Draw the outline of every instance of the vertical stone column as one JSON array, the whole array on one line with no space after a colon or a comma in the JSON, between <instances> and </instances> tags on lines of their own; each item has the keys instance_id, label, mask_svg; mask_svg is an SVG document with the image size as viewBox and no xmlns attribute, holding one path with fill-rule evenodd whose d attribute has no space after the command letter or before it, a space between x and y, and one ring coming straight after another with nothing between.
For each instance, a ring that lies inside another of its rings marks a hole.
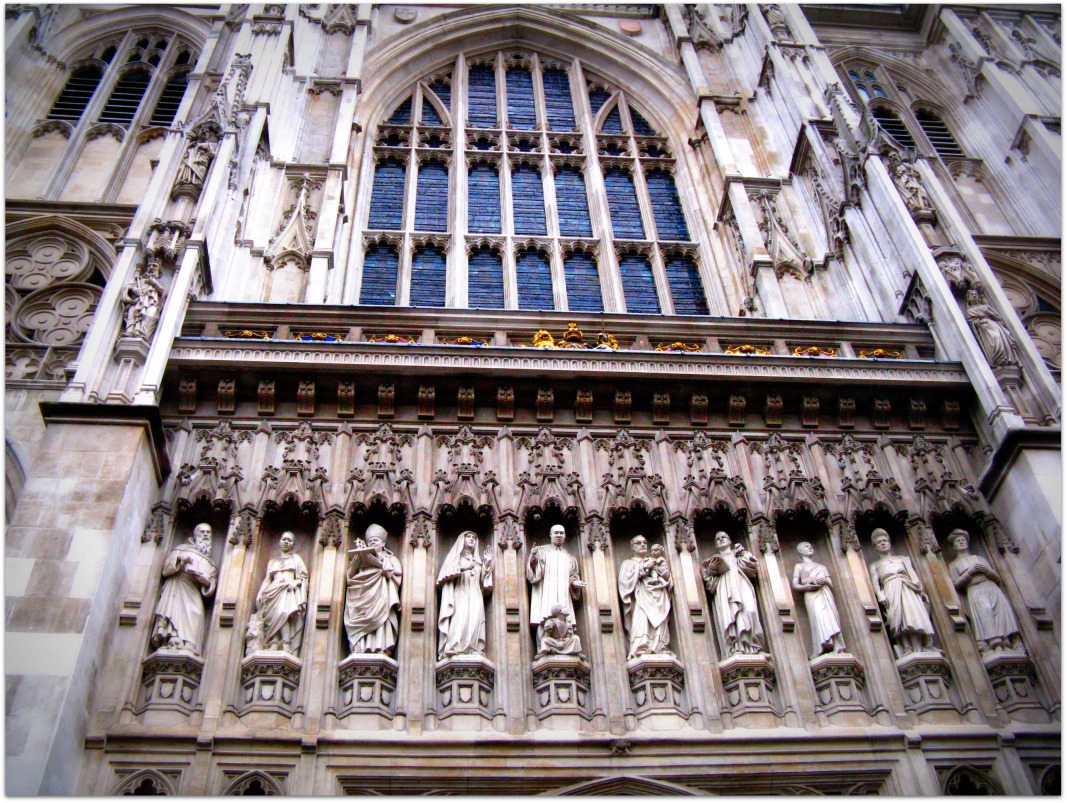
<instances>
[{"instance_id":1,"label":"vertical stone column","mask_svg":"<svg viewBox=\"0 0 1067 803\"><path fill-rule=\"evenodd\" d=\"M5 539L5 559L11 580L7 583L6 660L7 794L73 794L80 770L87 725L85 715L113 636L130 567L160 482L169 470L162 444L163 434L158 420L120 409L124 418L106 420L82 406L48 402L41 407L47 426Z\"/></svg>"},{"instance_id":2,"label":"vertical stone column","mask_svg":"<svg viewBox=\"0 0 1067 803\"><path fill-rule=\"evenodd\" d=\"M500 595L495 601L498 621L502 619L502 627L495 628L499 643L498 655L508 659L499 661L500 670L497 674L498 701L502 703L507 715L507 729L509 733L519 734L525 731L526 711L531 707L527 668L531 657L529 642L528 607L523 599L525 591L524 568L521 559L523 553L524 529L514 514L506 512L500 518L496 526L496 537L503 583L496 593ZM502 608L504 617L498 616Z\"/></svg>"}]
</instances>

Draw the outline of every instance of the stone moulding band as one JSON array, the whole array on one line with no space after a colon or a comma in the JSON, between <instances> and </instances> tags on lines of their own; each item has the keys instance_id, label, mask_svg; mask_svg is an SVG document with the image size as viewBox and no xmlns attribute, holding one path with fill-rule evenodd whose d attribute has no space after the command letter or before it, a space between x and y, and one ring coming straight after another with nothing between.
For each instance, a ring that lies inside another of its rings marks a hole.
<instances>
[{"instance_id":1,"label":"stone moulding band","mask_svg":"<svg viewBox=\"0 0 1067 803\"><path fill-rule=\"evenodd\" d=\"M550 370L581 375L630 374L646 377L671 376L756 379L860 383L909 386L952 385L966 386L967 378L962 368L903 361L873 367L869 361L851 360L838 365L814 364L806 358L764 357L759 364L707 354L658 358L620 359L616 353L609 359L586 356L576 358L559 355L522 357L510 353L494 355L490 350L481 350L478 355L461 355L427 346L427 353L393 353L357 347L337 348L339 344L329 343L330 349L315 348L316 344L307 344L312 348L243 348L178 345L171 352L171 365L225 365L231 367L263 365L313 365L318 368L346 370L368 368L402 371L413 370L482 370L493 374ZM780 364L767 364L772 359Z\"/></svg>"}]
</instances>

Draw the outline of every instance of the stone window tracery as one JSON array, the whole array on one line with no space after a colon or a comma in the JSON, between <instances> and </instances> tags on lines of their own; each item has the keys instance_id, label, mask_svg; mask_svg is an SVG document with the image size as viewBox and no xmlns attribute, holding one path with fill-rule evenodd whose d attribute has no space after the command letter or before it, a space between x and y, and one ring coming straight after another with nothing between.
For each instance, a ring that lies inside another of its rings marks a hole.
<instances>
[{"instance_id":1,"label":"stone window tracery","mask_svg":"<svg viewBox=\"0 0 1067 803\"><path fill-rule=\"evenodd\" d=\"M508 51L458 59L454 68L429 75L391 104L373 135L373 169L364 213L369 236L387 232L400 240L394 289L383 290L383 251L364 245L359 303L443 306L707 314L708 305L683 198L676 183L674 149L645 112L637 109L625 93L586 73L580 65L564 65L533 51ZM453 237L500 238L498 249L454 248L432 254L415 241L431 231ZM688 247L684 259L673 258L668 271L667 244ZM619 246L640 248L641 257L619 262ZM527 237L546 238L531 251ZM584 238L577 245L563 238Z\"/></svg>"}]
</instances>

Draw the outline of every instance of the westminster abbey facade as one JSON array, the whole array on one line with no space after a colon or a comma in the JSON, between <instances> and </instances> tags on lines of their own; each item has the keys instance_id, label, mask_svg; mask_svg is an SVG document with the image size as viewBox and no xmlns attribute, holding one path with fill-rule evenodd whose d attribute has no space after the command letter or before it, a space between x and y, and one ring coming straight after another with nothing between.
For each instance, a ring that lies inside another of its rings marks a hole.
<instances>
[{"instance_id":1,"label":"westminster abbey facade","mask_svg":"<svg viewBox=\"0 0 1067 803\"><path fill-rule=\"evenodd\" d=\"M354 5L6 5L5 573L7 794L1060 794L1061 19L1055 6L863 6L740 4Z\"/></svg>"}]
</instances>

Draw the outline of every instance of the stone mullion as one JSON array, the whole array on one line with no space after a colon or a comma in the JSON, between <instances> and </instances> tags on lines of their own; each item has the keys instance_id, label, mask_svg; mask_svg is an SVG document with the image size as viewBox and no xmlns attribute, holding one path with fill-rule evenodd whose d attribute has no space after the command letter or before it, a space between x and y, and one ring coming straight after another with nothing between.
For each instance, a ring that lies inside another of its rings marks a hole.
<instances>
[{"instance_id":1,"label":"stone mullion","mask_svg":"<svg viewBox=\"0 0 1067 803\"><path fill-rule=\"evenodd\" d=\"M469 199L469 166L467 156L467 129L469 125L468 87L469 66L463 53L458 56L453 72L452 99L454 130L453 154L454 168L450 177L449 210L453 243L453 247L447 258L446 297L455 299L450 306L467 306L467 255L465 246L468 229Z\"/></svg>"},{"instance_id":2,"label":"stone mullion","mask_svg":"<svg viewBox=\"0 0 1067 803\"><path fill-rule=\"evenodd\" d=\"M502 516L497 523L496 545L500 547L504 571L504 582L495 606L503 625L498 627L503 649L499 650L496 662L498 684L503 678L504 682L498 694L504 693L503 701L508 721L508 733L521 734L526 728L526 712L534 707L531 664L533 658L529 642L529 611L524 573L524 564L526 534L520 511L512 521L514 535L510 544L505 543L505 537L511 534L503 528L506 521ZM509 488L500 490L505 493L515 488L516 460L514 440L509 430L504 429L498 437L496 446L498 475ZM506 512L513 510L517 502L513 493L508 493L513 498L501 500ZM519 656L519 661L508 660L512 656Z\"/></svg>"},{"instance_id":3,"label":"stone mullion","mask_svg":"<svg viewBox=\"0 0 1067 803\"><path fill-rule=\"evenodd\" d=\"M592 236L601 243L597 253L597 266L600 283L604 312L626 311L617 262L610 244L612 240L612 230L603 175L599 161L595 128L588 96L588 90L580 62L575 59L571 67L580 90L572 96L577 102L575 113L582 139L585 163L586 191L590 217Z\"/></svg>"}]
</instances>

